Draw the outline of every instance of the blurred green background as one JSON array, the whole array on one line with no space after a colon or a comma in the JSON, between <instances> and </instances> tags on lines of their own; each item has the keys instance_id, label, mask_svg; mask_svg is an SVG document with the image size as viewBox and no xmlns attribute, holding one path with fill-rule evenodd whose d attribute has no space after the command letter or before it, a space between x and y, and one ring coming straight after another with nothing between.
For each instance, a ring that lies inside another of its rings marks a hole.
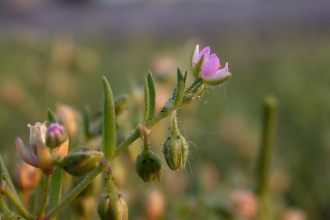
<instances>
[{"instance_id":1,"label":"blurred green background","mask_svg":"<svg viewBox=\"0 0 330 220\"><path fill-rule=\"evenodd\" d=\"M142 107L138 105L142 82L150 69L157 79L158 102L165 101L174 88L176 67L189 71L189 56L195 45L199 44L201 48L211 46L211 51L218 55L223 66L227 60L233 77L226 84L214 89L211 87L201 100L178 111L181 130L191 141L189 163L185 170L177 173L166 168L161 183L144 184L134 172L134 161L125 153L114 164L114 169L118 168L118 179L122 180L119 187L127 201L130 210L130 219L218 219L222 208L234 208L235 192L254 192L255 180L255 161L261 140L262 108L261 108L265 95L272 94L279 100L279 117L271 179L273 208L276 212L276 219L290 219L288 212L300 215L301 219L330 219L330 17L325 17L312 8L313 13L299 17L306 10L301 8L309 5L305 1L302 7L298 2L290 3L288 10L284 2L283 5L276 4L275 12L269 16L266 13L267 10L271 11L271 4L249 3L247 10L258 10L250 14L243 10L246 7L238 4L221 4L210 3L209 6L189 5L186 1L172 8L184 8L185 3L195 10L202 8L206 16L208 8L219 7L219 12L230 14L227 9L233 9L241 17L234 19L233 16L218 17L213 23L204 22L201 14L200 17L187 12L192 23L184 23L162 31L162 26L149 32L136 28L133 30L121 30L96 27L88 30L60 30L44 24L43 28L34 23L31 26L19 26L18 17L1 14L1 24L7 22L18 26L2 25L3 33L0 40L0 136L1 152L12 171L17 157L14 139L19 136L28 144L29 131L26 125L46 121L47 108L56 110L58 104L69 105L80 112L87 103L93 112L100 110L102 97L101 75L107 77L115 95L126 93L131 96L127 111L133 111L119 120L124 124L121 138L129 133L129 127L134 128L136 124L127 125L128 122L138 122ZM161 156L161 144L167 136L168 120L164 120L151 131L153 150ZM142 7L157 7L154 5L109 5L109 11L141 10ZM72 18L79 20L74 13L77 6L78 13L86 12L87 5L83 10L78 5L69 7ZM160 214L154 218L150 204L160 203ZM128 21L110 19L104 23L124 23ZM19 16L23 8L11 9ZM284 19L279 9L286 8ZM139 149L140 140L131 148ZM132 149L130 155L135 155Z\"/></svg>"}]
</instances>

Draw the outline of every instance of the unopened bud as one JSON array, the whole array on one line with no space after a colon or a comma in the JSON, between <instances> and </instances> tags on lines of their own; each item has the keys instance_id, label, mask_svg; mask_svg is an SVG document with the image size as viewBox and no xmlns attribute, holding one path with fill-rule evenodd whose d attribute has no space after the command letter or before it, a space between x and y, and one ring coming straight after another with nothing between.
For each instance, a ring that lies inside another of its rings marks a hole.
<instances>
[{"instance_id":1,"label":"unopened bud","mask_svg":"<svg viewBox=\"0 0 330 220\"><path fill-rule=\"evenodd\" d=\"M78 146L76 149L71 152L61 160L54 158L54 163L58 166L62 168L71 175L74 176L83 176L87 174L98 166L103 156L103 153L98 151L94 151L89 148L85 146Z\"/></svg>"},{"instance_id":2,"label":"unopened bud","mask_svg":"<svg viewBox=\"0 0 330 220\"><path fill-rule=\"evenodd\" d=\"M55 148L59 146L65 141L67 140L67 135L65 130L64 127L56 123L55 124L51 124L46 133L46 145L51 148Z\"/></svg>"},{"instance_id":3,"label":"unopened bud","mask_svg":"<svg viewBox=\"0 0 330 220\"><path fill-rule=\"evenodd\" d=\"M125 201L122 196L118 193L117 187L113 184L112 180L108 180L108 181L105 186L105 188L103 192L100 197L99 202L97 209L99 216L101 220L127 220L128 218L128 209Z\"/></svg>"},{"instance_id":4,"label":"unopened bud","mask_svg":"<svg viewBox=\"0 0 330 220\"><path fill-rule=\"evenodd\" d=\"M152 152L150 149L144 148L140 153L137 158L135 162L135 168L137 173L144 182L149 182L160 181L162 177L162 162L158 155Z\"/></svg>"},{"instance_id":5,"label":"unopened bud","mask_svg":"<svg viewBox=\"0 0 330 220\"><path fill-rule=\"evenodd\" d=\"M164 156L167 163L170 169L173 170L177 171L181 169L181 168L185 168L185 166L188 156L189 152L188 148L189 148L188 144L186 140L181 134L177 126L177 124L176 113L174 112L172 116L172 120L170 132L169 136L166 139L164 143L163 150Z\"/></svg>"}]
</instances>

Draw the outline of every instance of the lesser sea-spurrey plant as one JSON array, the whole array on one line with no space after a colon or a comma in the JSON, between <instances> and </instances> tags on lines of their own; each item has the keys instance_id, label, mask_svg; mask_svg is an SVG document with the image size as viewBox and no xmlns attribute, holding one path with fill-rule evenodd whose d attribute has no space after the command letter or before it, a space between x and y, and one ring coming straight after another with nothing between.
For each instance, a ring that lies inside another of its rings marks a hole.
<instances>
[{"instance_id":1,"label":"lesser sea-spurrey plant","mask_svg":"<svg viewBox=\"0 0 330 220\"><path fill-rule=\"evenodd\" d=\"M102 112L91 118L88 109L84 110L82 128L85 144L78 144L74 146L77 141L71 142L73 136L78 130L72 115L67 117L63 112L56 117L52 111L48 110L48 122L29 125L30 133L29 147L27 148L20 138L16 138L16 149L24 162L42 171L45 177L43 195L37 215L23 205L9 177L8 172L1 158L1 193L9 198L16 211L11 211L1 195L0 200L0 208L6 219L15 219L22 218L30 220L34 219L43 220L53 219L70 203L102 172L104 176L104 189L95 207L101 219L122 220L128 219L128 209L125 201L119 192L113 180L111 166L113 160L139 138L142 138L143 146L135 162L135 170L139 177L146 182L160 181L162 177L163 167L161 158L153 152L149 139L152 127L166 117L172 116L169 134L163 145L163 151L166 163L170 169L177 171L184 168L189 154L188 143L185 137L180 133L177 122L176 111L185 105L199 99L204 93L208 86L217 86L228 80L232 76L228 71L228 62L221 70L219 58L214 54L210 54L210 48L206 47L200 53L198 44L193 51L190 62L194 79L190 86L186 85L188 75L187 71L183 74L178 67L177 72L177 84L172 94L159 112L155 115L156 95L156 89L151 71L145 79L144 92L144 106L142 118L132 133L117 146L116 136L118 127L116 119L125 107L128 99L128 95L122 95L114 98L108 80L103 76L103 87L104 91ZM62 198L63 170L71 175L84 178L69 193ZM89 148L87 143L101 135L101 150ZM21 176L21 189L33 189L35 185L24 184ZM69 146L70 139L70 152L68 152Z\"/></svg>"}]
</instances>

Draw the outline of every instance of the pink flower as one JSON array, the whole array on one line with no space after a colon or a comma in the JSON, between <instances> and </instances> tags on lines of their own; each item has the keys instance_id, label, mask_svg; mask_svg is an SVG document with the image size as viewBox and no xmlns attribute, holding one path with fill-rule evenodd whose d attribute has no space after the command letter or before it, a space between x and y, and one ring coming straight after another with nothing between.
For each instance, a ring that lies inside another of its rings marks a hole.
<instances>
[{"instance_id":1,"label":"pink flower","mask_svg":"<svg viewBox=\"0 0 330 220\"><path fill-rule=\"evenodd\" d=\"M205 84L214 86L222 84L230 78L232 74L228 72L228 61L226 64L224 68L222 69L218 69L222 66L220 66L220 61L216 54L210 54L210 47L205 47L200 53L199 50L199 45L196 45L195 49L193 52L191 59L191 63L193 71L193 74L198 78L202 80Z\"/></svg>"}]
</instances>

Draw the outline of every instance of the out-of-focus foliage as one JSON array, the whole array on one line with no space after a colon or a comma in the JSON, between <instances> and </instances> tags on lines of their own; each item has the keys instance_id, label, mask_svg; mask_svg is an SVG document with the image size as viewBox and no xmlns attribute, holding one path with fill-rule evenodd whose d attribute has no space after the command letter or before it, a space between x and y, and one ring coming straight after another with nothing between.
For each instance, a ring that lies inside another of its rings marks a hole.
<instances>
[{"instance_id":1,"label":"out-of-focus foliage","mask_svg":"<svg viewBox=\"0 0 330 220\"><path fill-rule=\"evenodd\" d=\"M198 43L203 47L210 45L220 58L222 66L228 60L233 77L225 85L215 89L209 89L198 104L193 104L178 112L181 130L191 143L188 163L185 171L172 172L166 166L162 182L145 185L134 171L134 160L142 144L139 140L132 145L128 152L115 160L113 167L116 184L123 193L128 205L131 219L219 219L220 212L225 217L225 209L235 209L237 214L249 216L255 210L254 181L255 160L260 143L261 131L261 101L265 95L271 93L278 98L280 111L272 176L272 183L274 210L278 217L294 215L307 215L309 219L325 219L330 217L330 171L330 79L329 68L330 42L328 30L292 30L274 31L268 34L242 30L231 33L224 32L220 39L180 39L162 40L143 38L122 42L114 41L100 37L77 39L69 35L63 36L43 37L29 33L22 33L0 42L0 121L1 151L5 160L13 172L15 165L13 159L17 154L14 150L14 140L17 135L27 140L29 132L25 125L47 120L47 107L56 110L56 105L67 104L82 112L84 105L89 105L93 113L100 110L102 89L101 76L106 75L112 87L115 96L130 91L129 109L133 113L120 116L121 130L119 134L119 141L128 135L132 126L136 126L140 118L142 106L136 108L142 99L142 85L149 69L153 72L156 82L158 110L170 95L175 85L176 67L189 70L189 56L194 45ZM159 155L169 127L169 121L165 120L151 130L151 143L153 151ZM245 200L247 206L238 203Z\"/></svg>"}]
</instances>

